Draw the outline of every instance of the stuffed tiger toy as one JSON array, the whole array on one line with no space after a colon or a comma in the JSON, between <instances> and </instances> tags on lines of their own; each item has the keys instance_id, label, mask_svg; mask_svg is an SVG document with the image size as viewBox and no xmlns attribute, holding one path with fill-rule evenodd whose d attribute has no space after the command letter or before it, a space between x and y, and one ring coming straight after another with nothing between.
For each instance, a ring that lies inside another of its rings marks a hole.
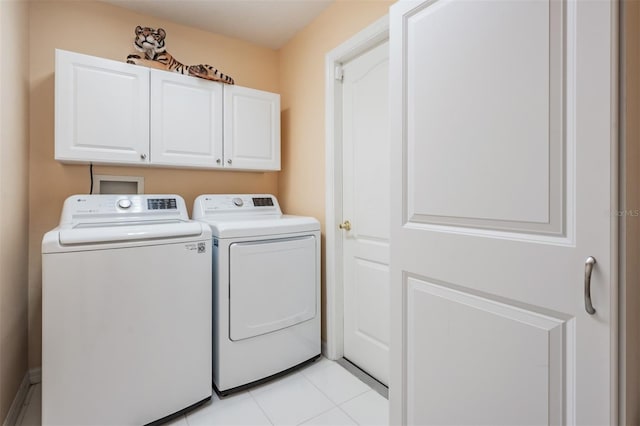
<instances>
[{"instance_id":1,"label":"stuffed tiger toy","mask_svg":"<svg viewBox=\"0 0 640 426\"><path fill-rule=\"evenodd\" d=\"M127 58L127 63L142 65L183 74L233 85L235 80L227 75L219 72L216 68L206 64L192 65L185 65L175 59L171 54L166 51L165 42L166 33L164 29L160 28L156 30L152 28L137 26L135 32L134 46L137 51L144 53L144 58L137 54L130 54Z\"/></svg>"}]
</instances>

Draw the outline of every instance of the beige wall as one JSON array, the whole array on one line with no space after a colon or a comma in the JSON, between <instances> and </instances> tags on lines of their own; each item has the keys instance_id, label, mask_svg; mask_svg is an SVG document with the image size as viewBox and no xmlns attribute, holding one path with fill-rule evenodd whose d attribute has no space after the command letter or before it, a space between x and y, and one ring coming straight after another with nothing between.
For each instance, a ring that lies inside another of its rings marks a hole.
<instances>
[{"instance_id":1,"label":"beige wall","mask_svg":"<svg viewBox=\"0 0 640 426\"><path fill-rule=\"evenodd\" d=\"M623 284L621 291L623 303L620 307L622 314L621 322L622 342L621 364L623 368L623 373L621 394L623 409L621 421L629 425L640 425L640 326L640 251L640 216L624 215L621 218L622 232L622 268L621 277ZM640 211L640 122L638 118L640 114L640 1L623 1L623 11L622 70L623 88L620 114L623 120L621 132L622 139L621 186L622 210L629 212Z\"/></svg>"},{"instance_id":2,"label":"beige wall","mask_svg":"<svg viewBox=\"0 0 640 426\"><path fill-rule=\"evenodd\" d=\"M58 48L123 61L133 50L132 44L135 25L165 28L167 32L167 50L184 63L209 63L235 78L236 84L279 93L277 51L135 13L97 1L36 1L31 4L30 17L30 87L31 148L30 153L29 323L29 365L33 368L41 365L41 274L40 247L43 234L57 225L63 202L67 196L77 193L87 193L89 189L88 166L62 165L54 160L54 49ZM145 177L145 193L176 193L182 195L190 209L196 195L203 193L244 192L261 192L277 194L278 173L221 172L155 168L113 167L94 166L94 173Z\"/></svg>"},{"instance_id":3,"label":"beige wall","mask_svg":"<svg viewBox=\"0 0 640 426\"><path fill-rule=\"evenodd\" d=\"M338 0L324 11L321 15L286 44L279 52L280 70L280 85L282 116L282 171L279 178L279 190L282 207L287 213L313 216L319 219L323 227L323 246L322 263L324 272L325 170L325 96L325 58L326 54L375 21L388 13L388 8L395 1L385 0ZM323 273L322 281L323 307L322 335L324 340L326 327L325 278Z\"/></svg>"},{"instance_id":4,"label":"beige wall","mask_svg":"<svg viewBox=\"0 0 640 426\"><path fill-rule=\"evenodd\" d=\"M27 323L28 195L28 72L28 4L24 1L0 1L0 199L5 204L0 211L0 422L4 421L21 382L27 371Z\"/></svg>"}]
</instances>

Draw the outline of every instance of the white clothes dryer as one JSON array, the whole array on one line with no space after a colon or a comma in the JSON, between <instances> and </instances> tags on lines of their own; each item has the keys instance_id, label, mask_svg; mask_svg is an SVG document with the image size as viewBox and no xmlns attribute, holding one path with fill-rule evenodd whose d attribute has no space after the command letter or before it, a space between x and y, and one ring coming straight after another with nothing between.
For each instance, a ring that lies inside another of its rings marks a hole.
<instances>
[{"instance_id":1,"label":"white clothes dryer","mask_svg":"<svg viewBox=\"0 0 640 426\"><path fill-rule=\"evenodd\" d=\"M211 234L209 226L189 220L184 200L178 195L75 195L65 201L59 226L45 235L42 242L43 306L42 425L138 425L165 421L211 398Z\"/></svg>"},{"instance_id":2,"label":"white clothes dryer","mask_svg":"<svg viewBox=\"0 0 640 426\"><path fill-rule=\"evenodd\" d=\"M193 218L207 223L211 226L213 238L213 380L216 390L223 395L257 384L318 358L321 352L320 323L320 223L314 218L282 214L277 199L271 195L246 195L202 195L196 198L193 211Z\"/></svg>"}]
</instances>

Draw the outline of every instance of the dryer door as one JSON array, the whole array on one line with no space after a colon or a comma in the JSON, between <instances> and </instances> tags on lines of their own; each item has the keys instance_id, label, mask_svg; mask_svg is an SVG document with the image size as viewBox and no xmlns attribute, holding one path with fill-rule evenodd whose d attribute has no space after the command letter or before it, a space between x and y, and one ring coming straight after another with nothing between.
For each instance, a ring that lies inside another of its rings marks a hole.
<instances>
[{"instance_id":1,"label":"dryer door","mask_svg":"<svg viewBox=\"0 0 640 426\"><path fill-rule=\"evenodd\" d=\"M229 307L231 340L237 341L282 329L316 317L316 291L319 284L316 248L316 239L313 235L293 238L234 243L230 244L230 296Z\"/></svg>"}]
</instances>

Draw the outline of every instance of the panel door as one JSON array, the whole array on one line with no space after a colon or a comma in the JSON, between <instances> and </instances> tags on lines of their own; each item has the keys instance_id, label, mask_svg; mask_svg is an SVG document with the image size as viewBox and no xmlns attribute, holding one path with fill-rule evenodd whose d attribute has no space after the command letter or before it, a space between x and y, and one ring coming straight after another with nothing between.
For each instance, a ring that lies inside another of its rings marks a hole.
<instances>
[{"instance_id":1,"label":"panel door","mask_svg":"<svg viewBox=\"0 0 640 426\"><path fill-rule=\"evenodd\" d=\"M189 76L151 69L151 161L153 165L181 166L213 168L222 166L222 138L223 134L222 105L222 84Z\"/></svg>"},{"instance_id":2,"label":"panel door","mask_svg":"<svg viewBox=\"0 0 640 426\"><path fill-rule=\"evenodd\" d=\"M390 20L392 173L391 210L392 353L390 393L391 424L451 425L616 424L616 335L617 302L616 209L616 18L615 1L502 1L428 0L399 2L392 6ZM589 284L595 314L587 313L587 257L596 259Z\"/></svg>"},{"instance_id":3,"label":"panel door","mask_svg":"<svg viewBox=\"0 0 640 426\"><path fill-rule=\"evenodd\" d=\"M224 90L224 162L225 167L241 169L266 170L280 170L280 95L273 93L237 86L225 85Z\"/></svg>"},{"instance_id":4,"label":"panel door","mask_svg":"<svg viewBox=\"0 0 640 426\"><path fill-rule=\"evenodd\" d=\"M343 277L344 299L344 357L383 383L388 385L389 363L389 196L390 188L388 74L388 41L347 62L343 67L343 218L351 223L351 230L343 230L344 268Z\"/></svg>"},{"instance_id":5,"label":"panel door","mask_svg":"<svg viewBox=\"0 0 640 426\"><path fill-rule=\"evenodd\" d=\"M135 164L147 164L149 155L149 72L147 68L110 60L60 50L56 50L55 91L55 159L64 162L81 162Z\"/></svg>"}]
</instances>

